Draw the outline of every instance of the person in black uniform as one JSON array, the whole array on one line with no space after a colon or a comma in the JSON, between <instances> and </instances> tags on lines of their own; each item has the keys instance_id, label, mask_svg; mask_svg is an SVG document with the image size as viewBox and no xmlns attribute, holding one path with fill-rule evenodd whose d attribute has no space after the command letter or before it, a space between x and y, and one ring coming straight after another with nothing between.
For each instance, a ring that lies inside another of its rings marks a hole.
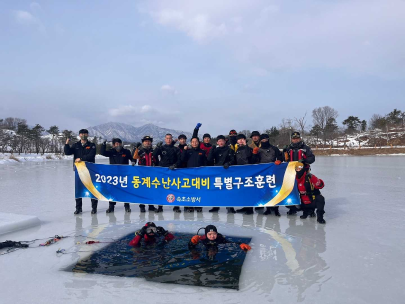
<instances>
[{"instance_id":1,"label":"person in black uniform","mask_svg":"<svg viewBox=\"0 0 405 304\"><path fill-rule=\"evenodd\" d=\"M172 134L167 133L165 137L165 145L161 142L158 143L152 154L154 158L159 164L159 166L163 167L167 167L172 170L176 168L181 168L181 153L179 148L173 145L173 139ZM159 205L158 212L163 212L163 207Z\"/></svg>"},{"instance_id":2,"label":"person in black uniform","mask_svg":"<svg viewBox=\"0 0 405 304\"><path fill-rule=\"evenodd\" d=\"M82 128L79 132L80 141L77 142L70 147L69 142L70 144L70 139L67 139L64 147L64 151L65 155L74 155L73 160L74 163L84 161L95 163L96 148L95 144L88 141L88 130ZM82 198L76 198L76 209L74 214L78 214L82 213ZM97 210L98 200L92 198L91 201L92 205L92 209L91 214L96 214Z\"/></svg>"},{"instance_id":3,"label":"person in black uniform","mask_svg":"<svg viewBox=\"0 0 405 304\"><path fill-rule=\"evenodd\" d=\"M153 138L149 136L144 136L142 139L142 144L138 143L134 151L133 156L134 162L138 161L138 166L158 166L158 159L153 156L153 150L152 146ZM154 205L148 205L148 211L154 211L157 213L163 212L163 206L158 206L158 208L155 208ZM140 204L139 206L141 214L142 213L146 212L144 204Z\"/></svg>"},{"instance_id":4,"label":"person in black uniform","mask_svg":"<svg viewBox=\"0 0 405 304\"><path fill-rule=\"evenodd\" d=\"M100 154L106 157L109 157L110 164L119 165L128 165L134 161L129 150L123 148L121 139L117 138L113 138L112 143L113 147L107 151L106 148L106 142L105 140L101 146ZM106 213L113 213L116 202L109 201L109 207L106 211ZM131 212L129 203L125 203L124 206L126 212Z\"/></svg>"},{"instance_id":5,"label":"person in black uniform","mask_svg":"<svg viewBox=\"0 0 405 304\"><path fill-rule=\"evenodd\" d=\"M187 139L186 135L182 134L181 133L178 137L178 147L180 150L181 155L183 152L187 150ZM181 213L181 210L179 206L174 206L173 209L173 211L177 213ZM182 162L181 161L179 168L186 168L186 163ZM174 141L173 144L174 146Z\"/></svg>"},{"instance_id":6,"label":"person in black uniform","mask_svg":"<svg viewBox=\"0 0 405 304\"><path fill-rule=\"evenodd\" d=\"M186 149L181 155L181 162L186 164L187 169L188 168L197 167L207 166L207 161L206 154L204 150L200 148L200 142L198 137L193 137L191 140L191 149ZM190 207L186 207L185 206L184 211L193 212L194 208ZM202 207L197 207L196 210L198 212L202 212Z\"/></svg>"},{"instance_id":7,"label":"person in black uniform","mask_svg":"<svg viewBox=\"0 0 405 304\"><path fill-rule=\"evenodd\" d=\"M218 147L213 145L208 155L208 163L212 163L215 166L223 166L226 170L230 166L235 164L235 153L226 143L226 137L220 134L217 138L217 143ZM214 207L208 211L211 212L217 212L221 209L218 207ZM236 212L233 207L227 207L228 213L234 213Z\"/></svg>"},{"instance_id":8,"label":"person in black uniform","mask_svg":"<svg viewBox=\"0 0 405 304\"><path fill-rule=\"evenodd\" d=\"M257 158L257 163L273 163L273 162L277 165L281 164L283 159L282 154L278 148L270 144L269 139L269 134L262 134L260 137L260 142L259 146L256 142L256 146L253 150L253 154L256 154ZM280 216L279 209L278 205L275 207L266 207L266 211L262 214L267 215L270 215L272 210L276 216Z\"/></svg>"},{"instance_id":9,"label":"person in black uniform","mask_svg":"<svg viewBox=\"0 0 405 304\"><path fill-rule=\"evenodd\" d=\"M296 131L291 134L291 144L286 146L283 150L283 160L286 162L294 161L298 161L303 163L306 170L310 170L310 164L315 163L315 156L312 152L311 148L304 143L301 138L299 132ZM288 215L292 215L296 214L298 210L296 206L292 206L290 207L286 207L290 210L287 213Z\"/></svg>"},{"instance_id":10,"label":"person in black uniform","mask_svg":"<svg viewBox=\"0 0 405 304\"><path fill-rule=\"evenodd\" d=\"M252 164L256 163L257 158L255 154L253 154L253 149L246 144L246 136L243 134L238 134L237 137L237 141L238 147L236 152L235 153L235 159L236 165L243 165ZM253 214L253 207L245 207L237 210L235 211L239 213L249 214Z\"/></svg>"}]
</instances>

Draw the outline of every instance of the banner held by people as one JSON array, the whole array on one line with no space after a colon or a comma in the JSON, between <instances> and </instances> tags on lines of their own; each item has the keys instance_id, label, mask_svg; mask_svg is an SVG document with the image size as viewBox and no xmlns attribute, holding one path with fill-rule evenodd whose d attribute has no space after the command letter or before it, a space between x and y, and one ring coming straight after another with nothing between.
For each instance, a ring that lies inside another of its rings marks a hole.
<instances>
[{"instance_id":1,"label":"banner held by people","mask_svg":"<svg viewBox=\"0 0 405 304\"><path fill-rule=\"evenodd\" d=\"M238 166L231 166L228 170L221 167L205 167L178 169L172 170L162 167L128 166L96 164L87 162L77 162L75 173L75 194L76 198L88 197L106 201L125 202L141 204L205 207L262 207L300 205L300 200L296 182L295 162L285 163L278 165L273 163Z\"/></svg>"}]
</instances>

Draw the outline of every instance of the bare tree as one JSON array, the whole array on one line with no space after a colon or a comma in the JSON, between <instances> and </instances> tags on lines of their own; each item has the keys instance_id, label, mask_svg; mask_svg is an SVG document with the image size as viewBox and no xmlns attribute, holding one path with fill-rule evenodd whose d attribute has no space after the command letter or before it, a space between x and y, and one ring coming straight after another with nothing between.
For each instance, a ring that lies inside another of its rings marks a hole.
<instances>
[{"instance_id":1,"label":"bare tree","mask_svg":"<svg viewBox=\"0 0 405 304\"><path fill-rule=\"evenodd\" d=\"M323 135L324 146L325 144L326 146L327 133L329 133L327 129L328 126L329 128L330 123L338 117L338 111L328 106L323 106L325 107L320 107L313 110L312 114L313 120L314 125L318 125L322 131Z\"/></svg>"},{"instance_id":2,"label":"bare tree","mask_svg":"<svg viewBox=\"0 0 405 304\"><path fill-rule=\"evenodd\" d=\"M305 112L304 116L300 118L294 118L294 120L298 126L301 132L301 136L304 136L305 128L307 122L306 119L307 112Z\"/></svg>"}]
</instances>

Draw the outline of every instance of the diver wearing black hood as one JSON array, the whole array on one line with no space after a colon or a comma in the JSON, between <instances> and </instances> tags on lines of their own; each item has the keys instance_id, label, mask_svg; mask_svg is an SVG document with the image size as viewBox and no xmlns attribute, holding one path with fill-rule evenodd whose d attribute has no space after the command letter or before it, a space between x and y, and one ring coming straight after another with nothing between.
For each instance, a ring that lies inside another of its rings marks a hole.
<instances>
[{"instance_id":1,"label":"diver wearing black hood","mask_svg":"<svg viewBox=\"0 0 405 304\"><path fill-rule=\"evenodd\" d=\"M216 247L221 244L227 244L229 243L238 244L242 250L246 250L247 251L251 249L252 248L248 245L240 242L233 242L226 239L222 234L218 233L216 226L212 225L209 225L204 228L201 228L197 231L197 235L193 236L190 241L189 243L189 247L190 249L194 249L198 244L200 242L208 249L211 247ZM205 235L203 236L199 236L198 233L201 229L205 229Z\"/></svg>"}]
</instances>

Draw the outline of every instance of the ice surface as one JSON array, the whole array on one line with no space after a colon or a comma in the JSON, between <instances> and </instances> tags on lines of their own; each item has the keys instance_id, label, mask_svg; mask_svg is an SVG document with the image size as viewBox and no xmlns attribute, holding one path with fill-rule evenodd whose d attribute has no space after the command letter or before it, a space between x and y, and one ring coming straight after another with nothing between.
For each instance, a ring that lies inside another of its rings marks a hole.
<instances>
[{"instance_id":1,"label":"ice surface","mask_svg":"<svg viewBox=\"0 0 405 304\"><path fill-rule=\"evenodd\" d=\"M30 227L35 226L40 224L40 220L35 216L24 215L8 213L0 213L0 235L3 234L12 232L24 229Z\"/></svg>"},{"instance_id":2,"label":"ice surface","mask_svg":"<svg viewBox=\"0 0 405 304\"><path fill-rule=\"evenodd\" d=\"M74 217L74 174L71 161L32 163L0 166L0 191L2 195L1 212L36 215L43 223L39 226L0 236L0 241L6 240L23 241L51 237L56 234L72 236L48 247L35 247L0 256L0 269L1 303L130 303L269 303L403 303L405 298L404 219L405 157L396 156L365 157L317 157L312 173L323 179L326 185L323 193L326 198L326 225L317 224L315 218L302 220L297 216L286 216L286 208L280 208L282 217L257 215L227 215L223 209L217 214L210 214L206 208L203 214L175 214L166 206L163 214L140 214L137 205L132 205L132 214L124 214L123 206L117 205L115 214L106 215L107 202L100 202L98 215L90 215L90 200L84 200L84 214ZM136 230L147 221L153 221L172 231L191 233L210 222L216 224L222 234L252 237L252 250L247 254L242 270L239 291L156 283L137 278L125 278L90 274L72 273L61 270L107 244L84 245L83 241L118 239ZM55 254L58 248L64 248L67 254ZM46 241L40 240L33 245Z\"/></svg>"}]
</instances>

